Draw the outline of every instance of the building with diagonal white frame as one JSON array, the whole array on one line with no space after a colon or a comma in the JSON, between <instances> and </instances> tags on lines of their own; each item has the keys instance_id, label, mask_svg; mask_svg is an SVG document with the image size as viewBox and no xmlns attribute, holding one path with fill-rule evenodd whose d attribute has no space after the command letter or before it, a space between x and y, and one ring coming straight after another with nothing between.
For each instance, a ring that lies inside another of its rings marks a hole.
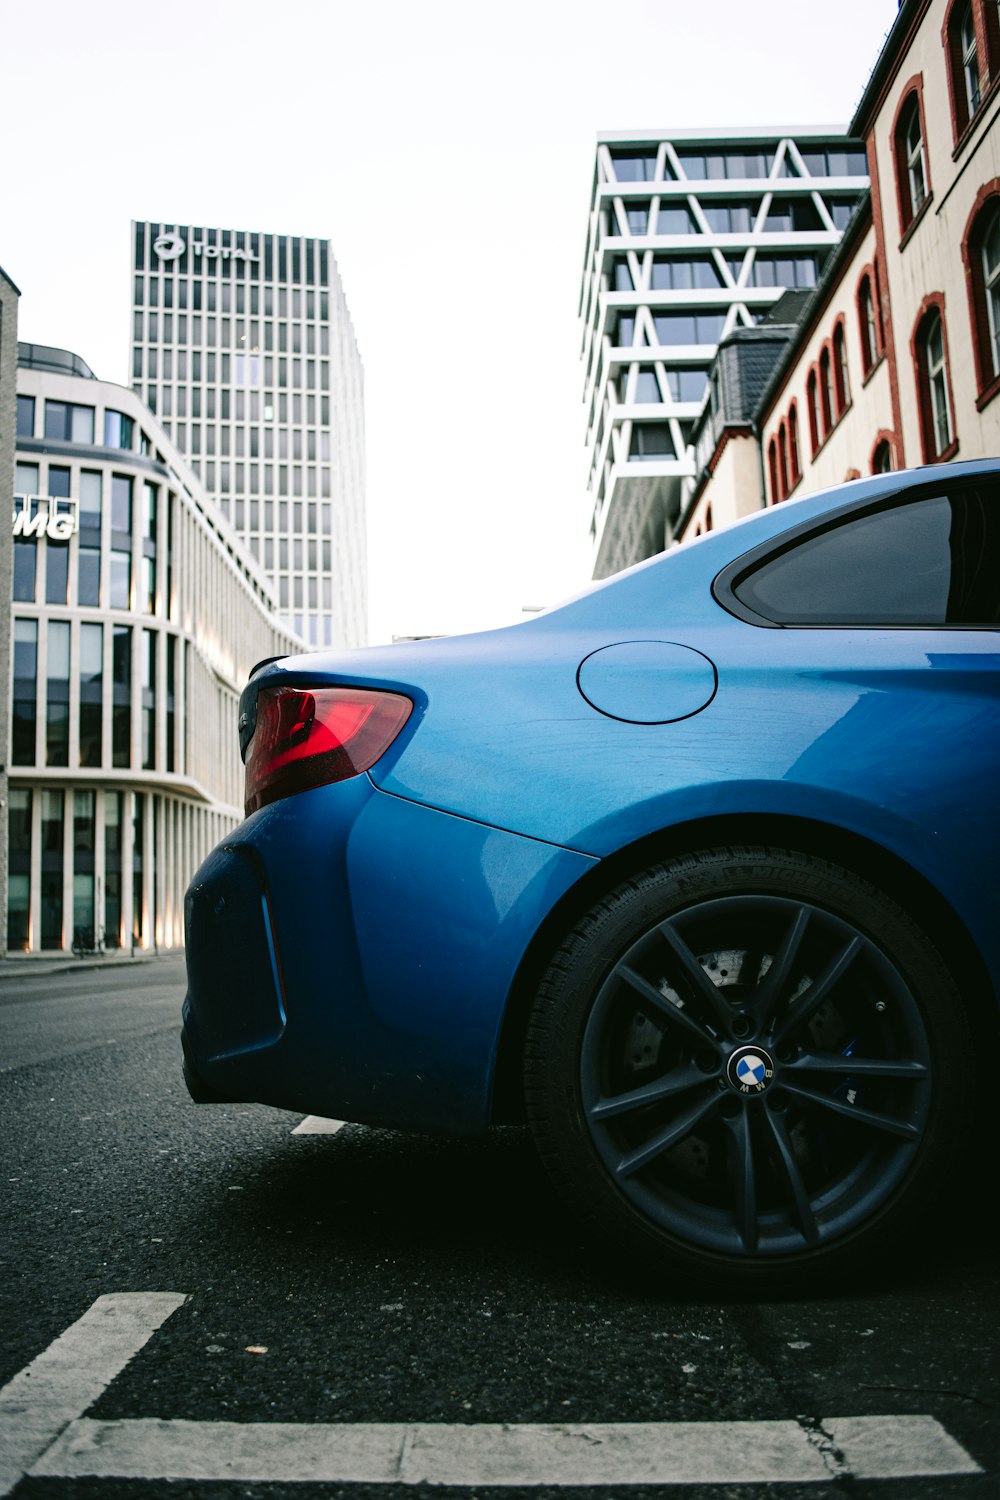
<instances>
[{"instance_id":1,"label":"building with diagonal white frame","mask_svg":"<svg viewBox=\"0 0 1000 1500\"><path fill-rule=\"evenodd\" d=\"M709 367L720 340L738 327L758 324L786 289L813 288L869 182L863 146L829 126L802 130L605 132L599 135L581 291L589 491L593 507L594 577L604 577L665 548L681 508L683 483L695 472L690 436L707 390Z\"/></svg>"}]
</instances>

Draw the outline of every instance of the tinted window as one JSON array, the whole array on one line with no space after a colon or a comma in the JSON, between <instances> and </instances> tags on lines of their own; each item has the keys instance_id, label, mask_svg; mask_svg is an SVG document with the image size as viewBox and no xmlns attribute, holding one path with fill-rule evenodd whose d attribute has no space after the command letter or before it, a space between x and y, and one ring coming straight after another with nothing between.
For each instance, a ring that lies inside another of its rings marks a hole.
<instances>
[{"instance_id":1,"label":"tinted window","mask_svg":"<svg viewBox=\"0 0 1000 1500\"><path fill-rule=\"evenodd\" d=\"M735 596L758 615L777 624L838 625L941 625L992 626L1000 622L1000 508L994 486L929 499L862 516L802 541L738 581Z\"/></svg>"}]
</instances>

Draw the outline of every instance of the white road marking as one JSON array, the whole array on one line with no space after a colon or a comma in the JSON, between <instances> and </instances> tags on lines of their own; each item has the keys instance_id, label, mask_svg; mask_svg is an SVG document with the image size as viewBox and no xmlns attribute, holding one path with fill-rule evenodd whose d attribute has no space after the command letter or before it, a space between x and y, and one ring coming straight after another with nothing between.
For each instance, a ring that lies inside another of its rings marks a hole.
<instances>
[{"instance_id":1,"label":"white road marking","mask_svg":"<svg viewBox=\"0 0 1000 1500\"><path fill-rule=\"evenodd\" d=\"M67 1426L90 1406L160 1326L186 1300L184 1295L173 1293L118 1293L99 1297L85 1314L0 1390L0 1496L6 1496L33 1463Z\"/></svg>"},{"instance_id":2,"label":"white road marking","mask_svg":"<svg viewBox=\"0 0 1000 1500\"><path fill-rule=\"evenodd\" d=\"M299 1125L295 1127L291 1133L295 1135L305 1135L336 1134L347 1122L311 1115L304 1118Z\"/></svg>"},{"instance_id":3,"label":"white road marking","mask_svg":"<svg viewBox=\"0 0 1000 1500\"><path fill-rule=\"evenodd\" d=\"M932 1416L908 1415L828 1419L818 1431L794 1421L558 1425L356 1424L241 1423L150 1420L74 1421L30 1470L32 1477L265 1482L381 1483L480 1486L799 1483L824 1482L847 1473L870 1479L981 1473L979 1466Z\"/></svg>"}]
</instances>

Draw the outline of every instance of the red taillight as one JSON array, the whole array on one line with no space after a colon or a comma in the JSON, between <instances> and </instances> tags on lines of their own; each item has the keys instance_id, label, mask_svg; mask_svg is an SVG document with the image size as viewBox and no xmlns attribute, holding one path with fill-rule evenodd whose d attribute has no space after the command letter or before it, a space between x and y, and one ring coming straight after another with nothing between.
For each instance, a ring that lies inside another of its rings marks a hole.
<instances>
[{"instance_id":1,"label":"red taillight","mask_svg":"<svg viewBox=\"0 0 1000 1500\"><path fill-rule=\"evenodd\" d=\"M331 687L307 689L279 687L262 689L258 695L255 732L246 751L245 810L247 815L267 804L291 794L350 777L371 767L397 736L412 710L412 701L399 694L366 689Z\"/></svg>"}]
</instances>

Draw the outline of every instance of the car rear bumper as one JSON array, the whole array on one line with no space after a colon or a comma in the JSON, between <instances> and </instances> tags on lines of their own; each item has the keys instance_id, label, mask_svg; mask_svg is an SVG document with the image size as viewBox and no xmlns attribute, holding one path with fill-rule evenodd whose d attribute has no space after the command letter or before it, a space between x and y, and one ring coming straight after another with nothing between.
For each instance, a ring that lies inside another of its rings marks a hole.
<instances>
[{"instance_id":1,"label":"car rear bumper","mask_svg":"<svg viewBox=\"0 0 1000 1500\"><path fill-rule=\"evenodd\" d=\"M191 1097L253 1100L312 1113L382 1124L466 1131L487 1125L497 1043L506 999L529 942L548 911L595 861L583 855L454 816L381 792L362 776L284 799L254 814L208 856L190 884L185 905L188 978L183 1037Z\"/></svg>"}]
</instances>

